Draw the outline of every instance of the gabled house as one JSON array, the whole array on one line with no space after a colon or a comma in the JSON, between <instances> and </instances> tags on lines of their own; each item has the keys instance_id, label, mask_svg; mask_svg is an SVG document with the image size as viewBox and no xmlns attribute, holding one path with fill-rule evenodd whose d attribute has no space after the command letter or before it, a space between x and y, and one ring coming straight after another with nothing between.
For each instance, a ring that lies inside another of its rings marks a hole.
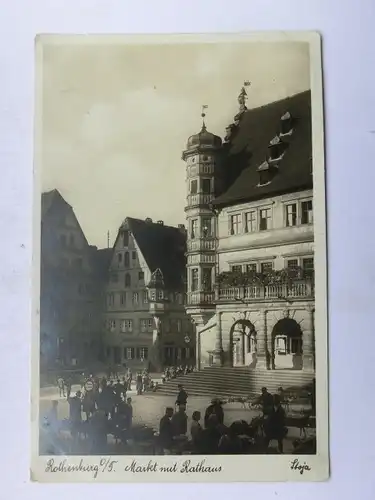
<instances>
[{"instance_id":1,"label":"gabled house","mask_svg":"<svg viewBox=\"0 0 375 500\"><path fill-rule=\"evenodd\" d=\"M59 366L84 366L98 358L100 347L99 341L101 316L97 306L99 297L95 279L93 258L96 249L89 245L72 208L56 189L42 194L41 201L41 276L40 299L40 335L41 369Z\"/></svg>"},{"instance_id":2,"label":"gabled house","mask_svg":"<svg viewBox=\"0 0 375 500\"><path fill-rule=\"evenodd\" d=\"M183 225L178 228L167 226L161 221L155 223L150 219L143 220L127 217L121 225L113 247L109 266L107 282L105 286L105 310L104 315L105 333L103 337L106 348L106 360L108 364L121 365L137 369L147 367L153 370L159 370L164 366L186 364L193 364L195 357L195 343L194 328L185 311L186 283L185 274L186 233Z\"/></svg>"}]
</instances>

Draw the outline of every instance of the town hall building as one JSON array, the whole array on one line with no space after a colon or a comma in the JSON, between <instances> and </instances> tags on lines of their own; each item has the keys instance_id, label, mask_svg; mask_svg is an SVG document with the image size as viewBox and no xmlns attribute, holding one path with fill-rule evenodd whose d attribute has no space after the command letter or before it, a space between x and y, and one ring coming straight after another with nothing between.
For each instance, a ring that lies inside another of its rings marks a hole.
<instances>
[{"instance_id":1,"label":"town hall building","mask_svg":"<svg viewBox=\"0 0 375 500\"><path fill-rule=\"evenodd\" d=\"M187 311L197 327L196 350L196 363L199 368L210 366L246 366L258 371L267 370L294 370L296 381L299 373L314 376L315 364L314 319L314 249L311 102L310 90L254 109L246 109L247 92L244 86L238 98L239 108L232 124L228 126L224 140L208 131L204 121L201 131L188 139L182 158L186 164L187 272Z\"/></svg>"}]
</instances>

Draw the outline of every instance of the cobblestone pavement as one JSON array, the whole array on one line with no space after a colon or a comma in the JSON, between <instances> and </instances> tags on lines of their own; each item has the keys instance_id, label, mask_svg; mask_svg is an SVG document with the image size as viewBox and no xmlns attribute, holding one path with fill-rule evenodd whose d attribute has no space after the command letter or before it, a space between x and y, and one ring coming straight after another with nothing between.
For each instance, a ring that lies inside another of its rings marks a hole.
<instances>
[{"instance_id":1,"label":"cobblestone pavement","mask_svg":"<svg viewBox=\"0 0 375 500\"><path fill-rule=\"evenodd\" d=\"M174 407L175 397L148 393L141 395L137 395L134 389L126 394L132 398L133 408L133 422L145 424L157 430L160 419L164 414L167 406ZM41 389L40 396L40 417L42 418L48 411L51 405L51 401L55 399L59 401L58 410L58 415L60 420L68 418L69 406L65 398L59 397L57 388L48 387ZM224 423L228 425L235 420L242 419L249 422L252 418L259 415L259 411L256 410L244 409L240 403L224 404L225 419ZM193 396L188 398L187 409L187 413L190 423L193 411L197 410L201 412L203 417L206 408L210 403L210 397L197 397ZM295 428L289 428L288 435L284 443L284 453L290 453L293 449L292 444L293 440L299 437L299 430ZM80 386L73 386L72 394L79 390Z\"/></svg>"}]
</instances>

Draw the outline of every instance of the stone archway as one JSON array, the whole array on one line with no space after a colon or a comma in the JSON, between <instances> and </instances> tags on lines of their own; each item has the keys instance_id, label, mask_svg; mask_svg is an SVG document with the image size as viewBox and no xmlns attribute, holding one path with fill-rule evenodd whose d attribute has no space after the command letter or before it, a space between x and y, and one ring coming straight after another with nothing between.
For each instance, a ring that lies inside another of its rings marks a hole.
<instances>
[{"instance_id":1,"label":"stone archway","mask_svg":"<svg viewBox=\"0 0 375 500\"><path fill-rule=\"evenodd\" d=\"M230 330L229 340L230 350L230 366L245 366L256 367L256 331L252 322L246 319L242 319L235 321Z\"/></svg>"},{"instance_id":2,"label":"stone archway","mask_svg":"<svg viewBox=\"0 0 375 500\"><path fill-rule=\"evenodd\" d=\"M272 330L271 341L272 350L271 354L272 360L272 369L287 369L302 370L303 342L302 331L300 326L293 318L285 317L277 321Z\"/></svg>"}]
</instances>

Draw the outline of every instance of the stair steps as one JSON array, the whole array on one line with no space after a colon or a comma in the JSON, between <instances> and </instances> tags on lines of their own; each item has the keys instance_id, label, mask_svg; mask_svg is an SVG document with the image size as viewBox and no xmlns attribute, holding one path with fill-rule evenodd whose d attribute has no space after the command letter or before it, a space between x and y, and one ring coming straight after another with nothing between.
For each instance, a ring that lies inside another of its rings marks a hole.
<instances>
[{"instance_id":1,"label":"stair steps","mask_svg":"<svg viewBox=\"0 0 375 500\"><path fill-rule=\"evenodd\" d=\"M189 395L217 397L246 397L260 393L261 388L264 386L271 392L276 392L279 387L283 387L284 390L290 387L302 387L311 383L314 375L312 374L297 370L254 370L247 367L209 367L200 371L181 376L167 382L159 386L157 390L157 394L172 395L177 395L178 391L178 385L182 384Z\"/></svg>"}]
</instances>

